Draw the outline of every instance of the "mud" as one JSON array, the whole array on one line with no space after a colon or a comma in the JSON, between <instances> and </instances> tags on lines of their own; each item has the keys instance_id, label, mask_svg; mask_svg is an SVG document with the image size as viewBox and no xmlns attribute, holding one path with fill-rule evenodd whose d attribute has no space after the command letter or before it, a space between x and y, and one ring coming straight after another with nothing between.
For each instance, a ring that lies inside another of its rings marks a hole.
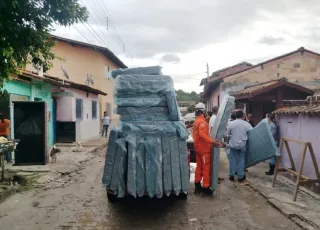
<instances>
[{"instance_id":1,"label":"mud","mask_svg":"<svg viewBox=\"0 0 320 230\"><path fill-rule=\"evenodd\" d=\"M135 200L128 198L113 204L108 202L105 189L101 186L101 179L103 170L105 149L96 155L96 157L80 166L79 170L71 174L63 176L58 180L51 183L49 187L38 189L20 194L16 194L0 204L0 230L23 230L27 229L38 230L61 229L59 230L84 229L127 229L224 229L288 229L292 230L300 228L267 203L265 199L249 187L238 183L228 182L226 163L222 164L221 175L226 180L221 182L219 191L216 197L210 197L196 196L191 192L187 200L181 200L173 198L168 198L160 200L143 198Z\"/></svg>"}]
</instances>

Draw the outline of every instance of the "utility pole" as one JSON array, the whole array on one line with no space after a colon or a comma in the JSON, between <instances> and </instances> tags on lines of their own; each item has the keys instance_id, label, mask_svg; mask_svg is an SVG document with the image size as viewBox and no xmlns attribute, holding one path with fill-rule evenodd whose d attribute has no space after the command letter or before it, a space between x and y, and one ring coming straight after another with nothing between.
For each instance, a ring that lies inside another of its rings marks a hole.
<instances>
[{"instance_id":1,"label":"utility pole","mask_svg":"<svg viewBox=\"0 0 320 230\"><path fill-rule=\"evenodd\" d=\"M208 62L206 65L207 69L206 74L207 72L207 77L209 77L209 67Z\"/></svg>"}]
</instances>

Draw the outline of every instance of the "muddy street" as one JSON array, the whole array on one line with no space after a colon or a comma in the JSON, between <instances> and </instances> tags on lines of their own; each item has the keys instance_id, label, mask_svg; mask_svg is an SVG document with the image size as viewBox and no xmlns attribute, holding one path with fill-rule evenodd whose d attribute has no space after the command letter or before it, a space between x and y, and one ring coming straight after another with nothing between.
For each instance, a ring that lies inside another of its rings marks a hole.
<instances>
[{"instance_id":1,"label":"muddy street","mask_svg":"<svg viewBox=\"0 0 320 230\"><path fill-rule=\"evenodd\" d=\"M248 187L237 183L233 183L226 180L221 183L219 192L216 197L208 197L196 196L191 192L187 200L182 200L170 198L160 200L140 199L125 199L117 203L112 204L108 203L105 189L101 186L101 180L104 163L104 149L96 157L82 165L79 171L66 176L51 184L50 188L33 190L22 194L17 194L9 198L0 204L0 230L23 230L28 229L36 230L59 229L63 230L76 229L163 229L286 229L294 230L300 228L267 203L265 199ZM226 164L223 164L221 175L227 179ZM191 186L190 191L194 188Z\"/></svg>"}]
</instances>

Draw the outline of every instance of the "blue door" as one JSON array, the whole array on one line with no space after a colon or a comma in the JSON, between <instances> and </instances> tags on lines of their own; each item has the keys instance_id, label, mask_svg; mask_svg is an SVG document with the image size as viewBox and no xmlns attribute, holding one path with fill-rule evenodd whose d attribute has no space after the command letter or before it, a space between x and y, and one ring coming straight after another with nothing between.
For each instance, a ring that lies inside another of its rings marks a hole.
<instances>
[{"instance_id":1,"label":"blue door","mask_svg":"<svg viewBox=\"0 0 320 230\"><path fill-rule=\"evenodd\" d=\"M52 112L52 116L53 132L53 143L56 143L56 118L57 108L57 104L56 99L53 99Z\"/></svg>"}]
</instances>

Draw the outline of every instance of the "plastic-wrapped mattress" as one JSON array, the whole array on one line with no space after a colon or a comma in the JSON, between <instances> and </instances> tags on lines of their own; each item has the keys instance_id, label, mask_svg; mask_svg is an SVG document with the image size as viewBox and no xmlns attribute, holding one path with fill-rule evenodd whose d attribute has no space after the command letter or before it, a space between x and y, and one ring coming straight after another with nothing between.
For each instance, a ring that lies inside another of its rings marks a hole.
<instances>
[{"instance_id":1,"label":"plastic-wrapped mattress","mask_svg":"<svg viewBox=\"0 0 320 230\"><path fill-rule=\"evenodd\" d=\"M235 98L231 96L225 96L221 105L214 123L213 130L213 138L217 140L222 140L224 136L226 128L232 112L234 104ZM220 162L220 148L214 148L213 146L212 150L211 165L211 188L216 194L218 183L218 177Z\"/></svg>"},{"instance_id":2,"label":"plastic-wrapped mattress","mask_svg":"<svg viewBox=\"0 0 320 230\"><path fill-rule=\"evenodd\" d=\"M152 66L148 67L139 67L135 68L121 69L113 70L111 71L111 75L114 79L115 78L119 75L137 74L152 75L162 75L161 69L163 69L159 66Z\"/></svg>"},{"instance_id":3,"label":"plastic-wrapped mattress","mask_svg":"<svg viewBox=\"0 0 320 230\"><path fill-rule=\"evenodd\" d=\"M256 126L248 131L248 139L246 153L245 164L245 168L248 168L254 165L270 158L274 156L275 155L280 155L279 150L273 137L272 134L269 123L268 123L267 119L264 119Z\"/></svg>"}]
</instances>

